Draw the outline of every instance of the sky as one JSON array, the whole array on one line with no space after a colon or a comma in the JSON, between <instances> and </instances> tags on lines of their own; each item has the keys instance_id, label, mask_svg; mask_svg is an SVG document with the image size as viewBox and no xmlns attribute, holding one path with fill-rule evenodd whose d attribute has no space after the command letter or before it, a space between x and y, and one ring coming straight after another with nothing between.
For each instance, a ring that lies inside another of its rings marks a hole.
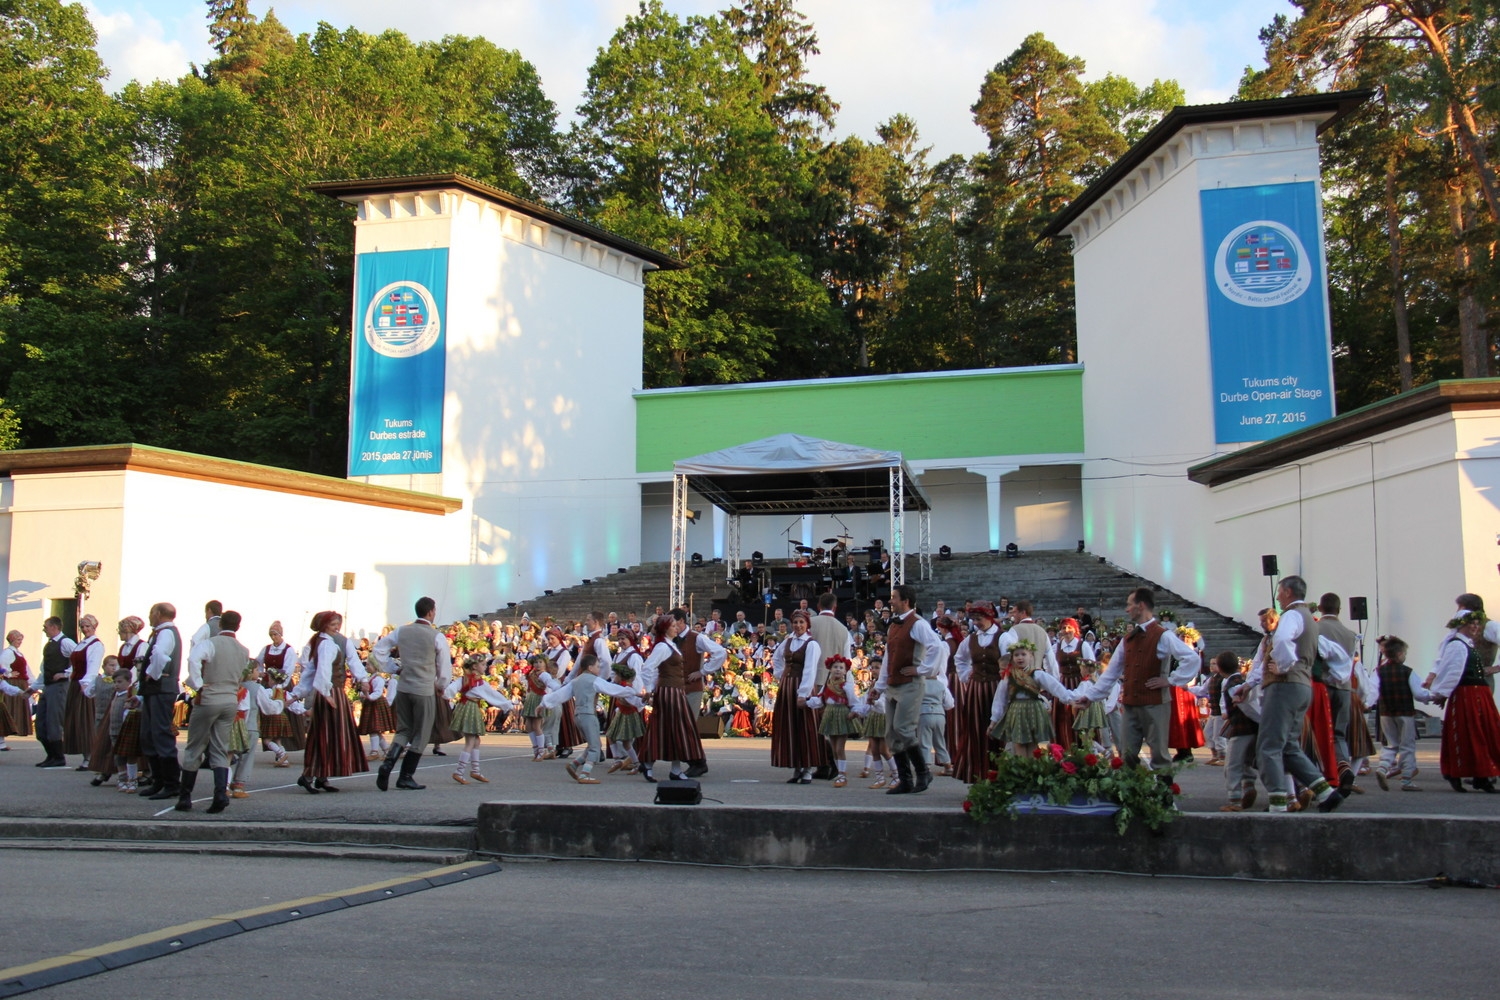
<instances>
[{"instance_id":1,"label":"sky","mask_svg":"<svg viewBox=\"0 0 1500 1000\"><path fill-rule=\"evenodd\" d=\"M1193 105L1230 100L1246 65L1263 65L1257 33L1277 13L1294 11L1288 0L892 0L801 0L798 6L817 30L821 54L811 61L809 80L824 85L841 108L836 121L837 135L874 139L876 126L898 112L912 116L934 158L980 152L986 143L970 112L986 73L1032 32L1040 31L1064 52L1086 60L1086 80L1112 72L1144 85L1156 78L1178 80ZM456 34L482 36L503 47L516 49L537 69L565 127L579 103L594 55L638 4L633 0L289 0L273 4L251 0L251 11L263 17L269 7L294 34L312 31L320 21L373 33L395 28L420 41ZM132 80L174 79L210 59L205 4L196 0L85 0L98 34L98 48L116 90ZM679 15L710 14L728 5L728 0L667 0L665 7Z\"/></svg>"}]
</instances>

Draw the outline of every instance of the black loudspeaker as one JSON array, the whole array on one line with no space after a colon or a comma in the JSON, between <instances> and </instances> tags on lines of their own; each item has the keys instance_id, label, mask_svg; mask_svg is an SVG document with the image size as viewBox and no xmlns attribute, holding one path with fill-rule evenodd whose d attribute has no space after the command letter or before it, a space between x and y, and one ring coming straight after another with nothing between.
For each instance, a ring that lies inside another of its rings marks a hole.
<instances>
[{"instance_id":1,"label":"black loudspeaker","mask_svg":"<svg viewBox=\"0 0 1500 1000\"><path fill-rule=\"evenodd\" d=\"M654 804L695 805L700 804L703 798L700 783L691 779L667 780L658 783Z\"/></svg>"},{"instance_id":2,"label":"black loudspeaker","mask_svg":"<svg viewBox=\"0 0 1500 1000\"><path fill-rule=\"evenodd\" d=\"M1367 598L1362 596L1350 597L1350 607L1349 612L1351 620L1366 621L1369 619Z\"/></svg>"},{"instance_id":3,"label":"black loudspeaker","mask_svg":"<svg viewBox=\"0 0 1500 1000\"><path fill-rule=\"evenodd\" d=\"M1278 562L1277 555L1262 555L1261 559L1262 567L1262 575L1270 577L1278 575Z\"/></svg>"}]
</instances>

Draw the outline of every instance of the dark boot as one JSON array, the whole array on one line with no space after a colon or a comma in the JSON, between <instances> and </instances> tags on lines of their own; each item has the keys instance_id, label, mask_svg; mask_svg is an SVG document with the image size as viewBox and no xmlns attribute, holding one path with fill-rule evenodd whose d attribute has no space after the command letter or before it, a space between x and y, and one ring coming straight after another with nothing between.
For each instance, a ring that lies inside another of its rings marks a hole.
<instances>
[{"instance_id":1,"label":"dark boot","mask_svg":"<svg viewBox=\"0 0 1500 1000\"><path fill-rule=\"evenodd\" d=\"M214 814L223 812L229 803L228 789L230 773L228 768L216 766L213 770L214 780L214 791L212 801L206 812Z\"/></svg>"},{"instance_id":2,"label":"dark boot","mask_svg":"<svg viewBox=\"0 0 1500 1000\"><path fill-rule=\"evenodd\" d=\"M914 774L914 791L919 793L925 791L932 784L932 774L926 761L924 752L920 746L914 746L908 753L913 766Z\"/></svg>"},{"instance_id":3,"label":"dark boot","mask_svg":"<svg viewBox=\"0 0 1500 1000\"><path fill-rule=\"evenodd\" d=\"M198 773L198 770L183 770L180 775L179 790L176 803L174 807L175 811L188 812L192 810L192 794ZM164 798L160 794L151 798Z\"/></svg>"},{"instance_id":4,"label":"dark boot","mask_svg":"<svg viewBox=\"0 0 1500 1000\"><path fill-rule=\"evenodd\" d=\"M44 745L47 755L43 762L38 766L45 768L66 768L67 764L62 741L46 741Z\"/></svg>"},{"instance_id":5,"label":"dark boot","mask_svg":"<svg viewBox=\"0 0 1500 1000\"><path fill-rule=\"evenodd\" d=\"M421 790L427 787L415 781L414 775L422 755L413 753L409 748L401 764L401 768L396 785L397 789L414 790Z\"/></svg>"},{"instance_id":6,"label":"dark boot","mask_svg":"<svg viewBox=\"0 0 1500 1000\"><path fill-rule=\"evenodd\" d=\"M893 754L893 758L898 770L899 779L897 784L887 789L886 794L908 794L916 791L913 776L913 767L910 750L904 750Z\"/></svg>"},{"instance_id":7,"label":"dark boot","mask_svg":"<svg viewBox=\"0 0 1500 1000\"><path fill-rule=\"evenodd\" d=\"M700 759L691 762L689 767L685 770L685 776L689 778L696 778L706 774L709 770L705 759Z\"/></svg>"},{"instance_id":8,"label":"dark boot","mask_svg":"<svg viewBox=\"0 0 1500 1000\"><path fill-rule=\"evenodd\" d=\"M382 791L388 790L390 775L402 751L401 747L393 744L389 749L377 772L376 781L377 788Z\"/></svg>"},{"instance_id":9,"label":"dark boot","mask_svg":"<svg viewBox=\"0 0 1500 1000\"><path fill-rule=\"evenodd\" d=\"M160 792L163 786L163 772L160 759L154 756L146 755L147 766L150 770L150 777L149 781L142 782L137 793L141 797L150 797Z\"/></svg>"},{"instance_id":10,"label":"dark boot","mask_svg":"<svg viewBox=\"0 0 1500 1000\"><path fill-rule=\"evenodd\" d=\"M162 786L160 791L148 797L149 800L165 800L175 798L179 795L180 790L179 781L180 775L184 773L174 757L159 758L156 762L162 773Z\"/></svg>"}]
</instances>

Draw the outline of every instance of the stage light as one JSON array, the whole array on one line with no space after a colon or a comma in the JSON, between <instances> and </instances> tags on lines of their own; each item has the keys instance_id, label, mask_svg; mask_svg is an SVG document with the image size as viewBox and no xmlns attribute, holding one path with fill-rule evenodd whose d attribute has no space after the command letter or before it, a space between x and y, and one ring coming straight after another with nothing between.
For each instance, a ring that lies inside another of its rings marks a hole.
<instances>
[{"instance_id":1,"label":"stage light","mask_svg":"<svg viewBox=\"0 0 1500 1000\"><path fill-rule=\"evenodd\" d=\"M686 519L691 523L697 523L701 517L702 513L701 509L696 510L690 509L685 512Z\"/></svg>"},{"instance_id":2,"label":"stage light","mask_svg":"<svg viewBox=\"0 0 1500 1000\"><path fill-rule=\"evenodd\" d=\"M1016 558L1021 554L1018 546L1014 541L1005 545L1005 558Z\"/></svg>"},{"instance_id":3,"label":"stage light","mask_svg":"<svg viewBox=\"0 0 1500 1000\"><path fill-rule=\"evenodd\" d=\"M1077 543L1077 553L1080 554L1084 553L1085 549L1085 541L1080 539Z\"/></svg>"},{"instance_id":4,"label":"stage light","mask_svg":"<svg viewBox=\"0 0 1500 1000\"><path fill-rule=\"evenodd\" d=\"M703 558L700 552L694 552L691 556L691 565L696 568L702 567L703 563Z\"/></svg>"},{"instance_id":5,"label":"stage light","mask_svg":"<svg viewBox=\"0 0 1500 1000\"><path fill-rule=\"evenodd\" d=\"M938 554L940 561L947 561L951 559L952 555L951 547L945 544L939 547Z\"/></svg>"}]
</instances>

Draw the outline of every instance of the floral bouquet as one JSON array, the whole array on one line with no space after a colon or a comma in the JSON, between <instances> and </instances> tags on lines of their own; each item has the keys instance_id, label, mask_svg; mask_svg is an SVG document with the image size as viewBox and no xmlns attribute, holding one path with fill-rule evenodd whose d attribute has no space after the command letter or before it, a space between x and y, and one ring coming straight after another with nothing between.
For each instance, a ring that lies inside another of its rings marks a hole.
<instances>
[{"instance_id":1,"label":"floral bouquet","mask_svg":"<svg viewBox=\"0 0 1500 1000\"><path fill-rule=\"evenodd\" d=\"M1144 766L1126 767L1122 758L1101 756L1078 745L1066 754L1057 744L1043 744L1027 757L1002 752L991 757L994 767L985 778L972 784L962 809L976 822L987 822L1003 814L1012 818L1018 813L1018 803L1037 795L1056 805L1069 805L1076 797L1119 805L1115 820L1117 832L1123 834L1133 820L1139 820L1154 832L1172 820L1176 813L1175 799L1181 788L1161 782L1156 774Z\"/></svg>"}]
</instances>

